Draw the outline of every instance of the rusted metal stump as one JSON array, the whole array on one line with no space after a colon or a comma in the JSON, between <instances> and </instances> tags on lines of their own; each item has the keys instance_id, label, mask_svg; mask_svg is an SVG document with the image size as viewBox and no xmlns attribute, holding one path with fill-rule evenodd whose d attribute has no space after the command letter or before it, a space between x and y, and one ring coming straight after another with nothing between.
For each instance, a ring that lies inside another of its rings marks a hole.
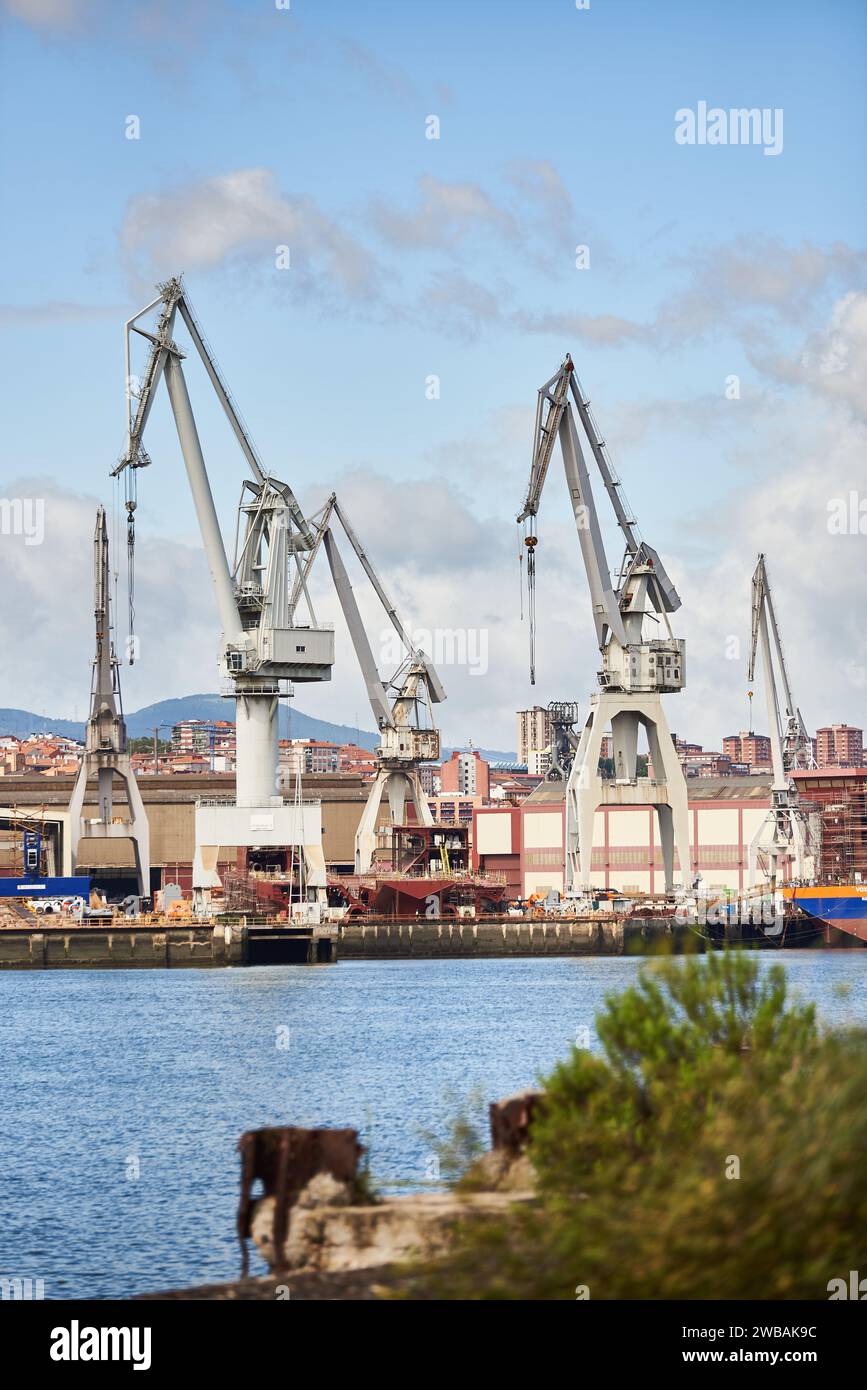
<instances>
[{"instance_id":1,"label":"rusted metal stump","mask_svg":"<svg viewBox=\"0 0 867 1390\"><path fill-rule=\"evenodd\" d=\"M358 1132L353 1129L309 1129L294 1127L275 1127L244 1132L237 1145L241 1156L241 1189L237 1221L237 1229L242 1255L242 1275L247 1275L249 1264L247 1240L250 1236L254 1203L265 1196L275 1197L273 1240L277 1263L282 1262L290 1211L302 1191L314 1176L325 1172L341 1183L354 1183L363 1149L358 1142ZM251 1189L257 1180L262 1182L262 1192L254 1197Z\"/></svg>"},{"instance_id":2,"label":"rusted metal stump","mask_svg":"<svg viewBox=\"0 0 867 1390\"><path fill-rule=\"evenodd\" d=\"M527 1091L491 1103L489 1108L492 1149L506 1152L513 1156L519 1156L525 1149L533 1120L545 1093L534 1091Z\"/></svg>"}]
</instances>

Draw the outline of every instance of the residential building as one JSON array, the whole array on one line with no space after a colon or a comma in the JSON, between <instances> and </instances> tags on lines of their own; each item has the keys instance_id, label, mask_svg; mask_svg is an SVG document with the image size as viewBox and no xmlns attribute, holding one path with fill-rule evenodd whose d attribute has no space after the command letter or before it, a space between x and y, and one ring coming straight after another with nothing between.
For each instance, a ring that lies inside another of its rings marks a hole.
<instances>
[{"instance_id":1,"label":"residential building","mask_svg":"<svg viewBox=\"0 0 867 1390\"><path fill-rule=\"evenodd\" d=\"M356 774L371 778L375 776L379 765L375 751L350 743L340 745L338 752L338 770L343 773Z\"/></svg>"},{"instance_id":2,"label":"residential building","mask_svg":"<svg viewBox=\"0 0 867 1390\"><path fill-rule=\"evenodd\" d=\"M551 753L550 749L530 749L528 756L528 773L533 776L541 778L545 776L551 767Z\"/></svg>"},{"instance_id":3,"label":"residential building","mask_svg":"<svg viewBox=\"0 0 867 1390\"><path fill-rule=\"evenodd\" d=\"M726 736L723 740L722 753L734 763L745 763L752 771L759 768L766 769L771 767L771 745L769 736L741 730L737 735Z\"/></svg>"},{"instance_id":4,"label":"residential building","mask_svg":"<svg viewBox=\"0 0 867 1390\"><path fill-rule=\"evenodd\" d=\"M441 775L439 765L432 763L424 763L418 769L420 782L423 793L430 798L435 796L441 791Z\"/></svg>"},{"instance_id":5,"label":"residential building","mask_svg":"<svg viewBox=\"0 0 867 1390\"><path fill-rule=\"evenodd\" d=\"M177 722L172 729L171 744L174 752L185 753L208 753L212 750L224 752L235 747L235 725L233 721L221 720L208 721L188 719Z\"/></svg>"},{"instance_id":6,"label":"residential building","mask_svg":"<svg viewBox=\"0 0 867 1390\"><path fill-rule=\"evenodd\" d=\"M489 765L481 756L477 750L454 750L448 760L442 764L440 771L441 793L458 793L465 796L477 796L488 797L490 789L490 776Z\"/></svg>"},{"instance_id":7,"label":"residential building","mask_svg":"<svg viewBox=\"0 0 867 1390\"><path fill-rule=\"evenodd\" d=\"M519 763L529 765L529 755L532 750L543 750L550 745L552 735L550 713L544 706L535 707L517 712L517 758Z\"/></svg>"},{"instance_id":8,"label":"residential building","mask_svg":"<svg viewBox=\"0 0 867 1390\"><path fill-rule=\"evenodd\" d=\"M341 745L325 740L292 739L279 741L279 766L282 774L293 777L299 772L303 775L308 774L337 773L340 769Z\"/></svg>"},{"instance_id":9,"label":"residential building","mask_svg":"<svg viewBox=\"0 0 867 1390\"><path fill-rule=\"evenodd\" d=\"M864 763L863 729L845 724L837 724L817 729L816 738L816 763L819 768L843 767L861 767Z\"/></svg>"}]
</instances>

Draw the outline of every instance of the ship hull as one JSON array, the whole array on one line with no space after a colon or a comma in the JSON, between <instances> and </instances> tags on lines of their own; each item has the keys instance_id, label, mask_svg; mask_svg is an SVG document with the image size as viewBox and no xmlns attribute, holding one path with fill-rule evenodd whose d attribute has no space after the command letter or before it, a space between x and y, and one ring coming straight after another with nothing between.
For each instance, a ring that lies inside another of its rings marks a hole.
<instances>
[{"instance_id":1,"label":"ship hull","mask_svg":"<svg viewBox=\"0 0 867 1390\"><path fill-rule=\"evenodd\" d=\"M867 885L851 885L820 885L809 887L795 887L784 890L785 896L795 905L810 916L867 945Z\"/></svg>"}]
</instances>

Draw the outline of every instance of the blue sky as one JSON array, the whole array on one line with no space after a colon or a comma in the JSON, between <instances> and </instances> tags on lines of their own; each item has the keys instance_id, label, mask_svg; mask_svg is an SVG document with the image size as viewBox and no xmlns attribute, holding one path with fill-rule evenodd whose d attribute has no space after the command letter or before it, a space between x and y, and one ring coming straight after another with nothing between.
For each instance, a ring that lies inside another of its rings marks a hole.
<instances>
[{"instance_id":1,"label":"blue sky","mask_svg":"<svg viewBox=\"0 0 867 1390\"><path fill-rule=\"evenodd\" d=\"M681 585L693 680L672 722L715 747L742 705L742 672L722 663L723 637L747 629L749 576L756 549L767 547L788 642L803 651L808 723L865 719L864 627L823 611L828 571L842 594L865 596L864 536L827 537L826 502L852 488L867 496L858 369L863 368L867 10L846 0L753 4L533 3L304 3L105 3L95 0L0 0L3 224L3 464L5 495L43 495L57 525L44 546L5 554L11 581L32 599L3 620L6 642L24 630L52 640L51 592L83 570L68 624L82 655L89 647L87 545L93 502L112 499L107 474L123 442L122 320L148 299L154 278L185 270L191 297L266 461L311 507L336 485L416 623L483 626L492 634L487 679L456 671L442 719L449 738L509 744L513 710L533 699L587 698L597 661L562 479L549 482L540 532L540 683L530 690L517 609L514 519L525 486L536 388L571 350L646 536L666 556ZM146 440L155 465L140 481L139 591L143 641L175 626L185 633L184 656L155 651L125 677L127 705L213 686L214 615L196 563L197 534L166 402L159 405ZM677 145L674 112L704 100L709 106L783 109L783 150ZM230 533L242 462L193 365L189 380L219 508ZM0 676L0 702L69 714L87 670L48 680L36 659ZM364 693L347 657L330 688L299 694L301 708L352 722ZM291 270L275 268L276 244L291 248ZM590 269L575 269L576 245L589 246ZM428 375L440 376L440 399L425 399ZM429 115L440 118L440 139L424 138ZM128 116L139 117L140 139L124 138ZM816 684L816 651L834 671ZM738 401L723 394L732 374L741 380Z\"/></svg>"}]
</instances>

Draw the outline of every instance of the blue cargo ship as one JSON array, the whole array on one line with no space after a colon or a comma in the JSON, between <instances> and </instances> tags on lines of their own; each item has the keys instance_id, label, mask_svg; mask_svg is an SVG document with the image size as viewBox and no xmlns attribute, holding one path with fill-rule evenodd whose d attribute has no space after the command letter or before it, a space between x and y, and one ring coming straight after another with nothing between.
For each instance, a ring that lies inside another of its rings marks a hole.
<instances>
[{"instance_id":1,"label":"blue cargo ship","mask_svg":"<svg viewBox=\"0 0 867 1390\"><path fill-rule=\"evenodd\" d=\"M867 884L838 885L827 884L804 887L784 888L784 896L808 915L862 942L867 943Z\"/></svg>"}]
</instances>

